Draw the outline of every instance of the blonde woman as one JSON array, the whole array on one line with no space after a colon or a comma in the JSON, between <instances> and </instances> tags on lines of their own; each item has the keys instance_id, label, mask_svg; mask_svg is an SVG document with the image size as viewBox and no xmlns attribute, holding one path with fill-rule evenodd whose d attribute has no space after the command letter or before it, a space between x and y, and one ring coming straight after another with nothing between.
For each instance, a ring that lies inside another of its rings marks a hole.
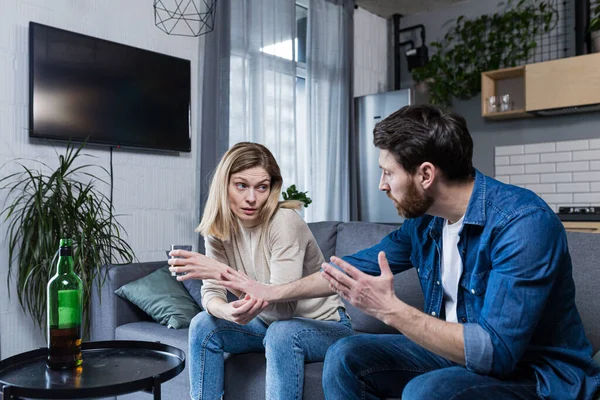
<instances>
[{"instance_id":1,"label":"blonde woman","mask_svg":"<svg viewBox=\"0 0 600 400\"><path fill-rule=\"evenodd\" d=\"M223 156L214 175L202 221L197 229L205 238L206 256L196 253L180 254L189 257L176 263L182 267L171 267L174 271L188 273L177 279L207 278L219 279L221 272L232 268L261 283L278 285L297 280L319 270L324 258L309 228L294 209L300 206L299 202L279 202L282 180L279 167L270 151L259 143L237 143ZM266 373L266 399L301 399L304 379L304 363L322 361L329 346L339 339L352 334L352 329L340 298L336 295L318 298L269 304L261 299L234 292L241 299L231 302L227 302L226 289L213 280L205 280L202 287L202 303L204 310L192 320L189 332L189 368L192 399L218 399L223 394L224 364L223 353L265 352L267 362Z\"/></svg>"}]
</instances>

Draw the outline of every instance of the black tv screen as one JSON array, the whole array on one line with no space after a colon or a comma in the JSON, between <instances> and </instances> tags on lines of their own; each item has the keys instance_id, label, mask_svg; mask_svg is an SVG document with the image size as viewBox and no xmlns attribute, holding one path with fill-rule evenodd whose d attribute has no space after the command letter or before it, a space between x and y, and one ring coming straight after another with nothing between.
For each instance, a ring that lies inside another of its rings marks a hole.
<instances>
[{"instance_id":1,"label":"black tv screen","mask_svg":"<svg viewBox=\"0 0 600 400\"><path fill-rule=\"evenodd\" d=\"M29 135L33 138L42 138L93 143L113 146L132 147L187 152L191 152L190 127L190 61L31 22L29 28Z\"/></svg>"}]
</instances>

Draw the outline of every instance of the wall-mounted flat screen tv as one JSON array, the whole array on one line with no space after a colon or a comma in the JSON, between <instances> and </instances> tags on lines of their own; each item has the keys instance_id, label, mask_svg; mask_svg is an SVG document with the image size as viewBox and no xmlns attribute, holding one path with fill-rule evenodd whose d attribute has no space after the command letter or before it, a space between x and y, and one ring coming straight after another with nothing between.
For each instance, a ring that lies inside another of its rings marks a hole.
<instances>
[{"instance_id":1,"label":"wall-mounted flat screen tv","mask_svg":"<svg viewBox=\"0 0 600 400\"><path fill-rule=\"evenodd\" d=\"M87 139L88 143L116 146L187 152L191 152L190 125L190 61L31 22L29 28L29 137L81 142Z\"/></svg>"}]
</instances>

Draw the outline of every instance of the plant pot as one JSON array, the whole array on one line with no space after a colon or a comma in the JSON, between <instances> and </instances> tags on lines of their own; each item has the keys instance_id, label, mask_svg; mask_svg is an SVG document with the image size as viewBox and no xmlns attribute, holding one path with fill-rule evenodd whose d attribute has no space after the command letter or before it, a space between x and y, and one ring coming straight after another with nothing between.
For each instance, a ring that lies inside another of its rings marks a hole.
<instances>
[{"instance_id":1,"label":"plant pot","mask_svg":"<svg viewBox=\"0 0 600 400\"><path fill-rule=\"evenodd\" d=\"M596 53L600 52L600 31L593 31L595 32L591 32L591 51L592 53Z\"/></svg>"}]
</instances>

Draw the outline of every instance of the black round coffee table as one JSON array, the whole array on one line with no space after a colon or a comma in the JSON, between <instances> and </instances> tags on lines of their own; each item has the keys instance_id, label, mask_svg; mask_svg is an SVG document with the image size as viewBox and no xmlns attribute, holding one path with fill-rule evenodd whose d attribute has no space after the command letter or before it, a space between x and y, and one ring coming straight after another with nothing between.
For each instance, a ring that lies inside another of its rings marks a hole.
<instances>
[{"instance_id":1,"label":"black round coffee table","mask_svg":"<svg viewBox=\"0 0 600 400\"><path fill-rule=\"evenodd\" d=\"M173 378L183 370L185 365L185 353L178 348L156 342L134 341L102 341L82 343L83 365L75 369L65 370L51 370L46 367L47 348L42 348L16 355L0 362L0 385L4 400L19 399L23 397L39 399L75 399L114 396L143 390L153 393L155 400L161 400L161 383Z\"/></svg>"}]
</instances>

